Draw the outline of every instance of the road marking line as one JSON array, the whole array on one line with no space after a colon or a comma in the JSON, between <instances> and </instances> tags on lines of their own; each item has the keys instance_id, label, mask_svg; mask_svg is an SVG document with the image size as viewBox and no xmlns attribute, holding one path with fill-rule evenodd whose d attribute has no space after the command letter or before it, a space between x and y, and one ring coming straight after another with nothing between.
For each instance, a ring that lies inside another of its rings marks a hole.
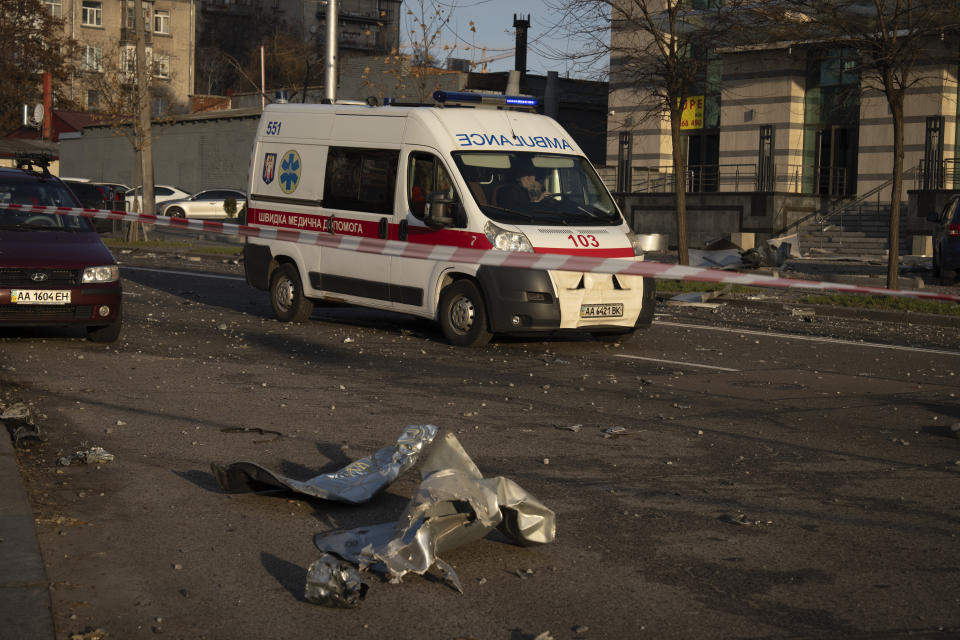
<instances>
[{"instance_id":1,"label":"road marking line","mask_svg":"<svg viewBox=\"0 0 960 640\"><path fill-rule=\"evenodd\" d=\"M197 272L172 270L166 269L160 269L137 267L128 266L124 265L120 265L121 270L129 270L182 275L206 278L222 279L238 281L246 281L243 277L212 274L208 274Z\"/></svg>"},{"instance_id":2,"label":"road marking line","mask_svg":"<svg viewBox=\"0 0 960 640\"><path fill-rule=\"evenodd\" d=\"M798 335L750 330L662 321L655 321L653 324L673 327L698 329L746 335L788 339L820 343L872 348L960 357L960 351L953 351L895 345L890 345L879 343L863 342L833 338Z\"/></svg>"},{"instance_id":3,"label":"road marking line","mask_svg":"<svg viewBox=\"0 0 960 640\"><path fill-rule=\"evenodd\" d=\"M727 372L740 372L740 370L731 368L708 365L670 360L646 357L624 354L616 354L616 357L640 360L669 364L686 367L692 367L703 368Z\"/></svg>"}]
</instances>

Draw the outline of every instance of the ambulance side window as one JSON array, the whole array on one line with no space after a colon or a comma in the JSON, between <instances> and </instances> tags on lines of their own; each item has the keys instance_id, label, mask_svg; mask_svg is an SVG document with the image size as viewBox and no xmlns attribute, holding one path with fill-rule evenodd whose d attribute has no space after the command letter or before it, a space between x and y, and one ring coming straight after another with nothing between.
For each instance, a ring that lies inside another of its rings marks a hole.
<instances>
[{"instance_id":1,"label":"ambulance side window","mask_svg":"<svg viewBox=\"0 0 960 640\"><path fill-rule=\"evenodd\" d=\"M329 147L325 174L323 202L325 208L329 208L389 215L393 213L393 204L399 155L399 151L387 150Z\"/></svg>"},{"instance_id":2,"label":"ambulance side window","mask_svg":"<svg viewBox=\"0 0 960 640\"><path fill-rule=\"evenodd\" d=\"M423 219L426 200L434 194L439 193L459 204L460 200L447 171L440 160L432 154L420 152L414 152L409 155L407 174L407 195L411 213L418 219Z\"/></svg>"}]
</instances>

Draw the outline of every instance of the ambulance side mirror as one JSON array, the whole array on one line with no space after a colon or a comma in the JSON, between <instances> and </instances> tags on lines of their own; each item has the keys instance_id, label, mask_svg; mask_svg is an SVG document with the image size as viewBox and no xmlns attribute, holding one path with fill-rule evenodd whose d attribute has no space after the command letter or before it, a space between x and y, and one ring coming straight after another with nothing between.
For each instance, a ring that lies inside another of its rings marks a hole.
<instances>
[{"instance_id":1,"label":"ambulance side mirror","mask_svg":"<svg viewBox=\"0 0 960 640\"><path fill-rule=\"evenodd\" d=\"M431 195L425 205L423 219L425 224L432 229L440 229L452 226L457 223L459 216L459 205L455 200L445 197L445 194L438 192Z\"/></svg>"}]
</instances>

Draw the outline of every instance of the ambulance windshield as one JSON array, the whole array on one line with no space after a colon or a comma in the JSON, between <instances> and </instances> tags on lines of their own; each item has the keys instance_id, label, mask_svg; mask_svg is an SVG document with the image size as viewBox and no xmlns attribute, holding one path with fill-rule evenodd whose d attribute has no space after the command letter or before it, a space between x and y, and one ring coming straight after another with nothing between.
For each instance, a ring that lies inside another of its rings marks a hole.
<instances>
[{"instance_id":1,"label":"ambulance windshield","mask_svg":"<svg viewBox=\"0 0 960 640\"><path fill-rule=\"evenodd\" d=\"M513 152L454 152L453 157L461 174L478 206L485 215L495 221L518 224L531 223L560 226L569 224L607 226L619 225L622 221L620 214L596 173L585 158L566 155Z\"/></svg>"}]
</instances>

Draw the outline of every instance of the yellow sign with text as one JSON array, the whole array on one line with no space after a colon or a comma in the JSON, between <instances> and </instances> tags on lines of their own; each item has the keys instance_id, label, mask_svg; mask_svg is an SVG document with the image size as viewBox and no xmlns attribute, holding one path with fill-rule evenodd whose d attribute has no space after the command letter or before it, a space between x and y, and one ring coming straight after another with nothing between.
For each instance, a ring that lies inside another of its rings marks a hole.
<instances>
[{"instance_id":1,"label":"yellow sign with text","mask_svg":"<svg viewBox=\"0 0 960 640\"><path fill-rule=\"evenodd\" d=\"M687 99L683 107L681 117L681 130L703 129L704 105L704 96L692 96Z\"/></svg>"}]
</instances>

